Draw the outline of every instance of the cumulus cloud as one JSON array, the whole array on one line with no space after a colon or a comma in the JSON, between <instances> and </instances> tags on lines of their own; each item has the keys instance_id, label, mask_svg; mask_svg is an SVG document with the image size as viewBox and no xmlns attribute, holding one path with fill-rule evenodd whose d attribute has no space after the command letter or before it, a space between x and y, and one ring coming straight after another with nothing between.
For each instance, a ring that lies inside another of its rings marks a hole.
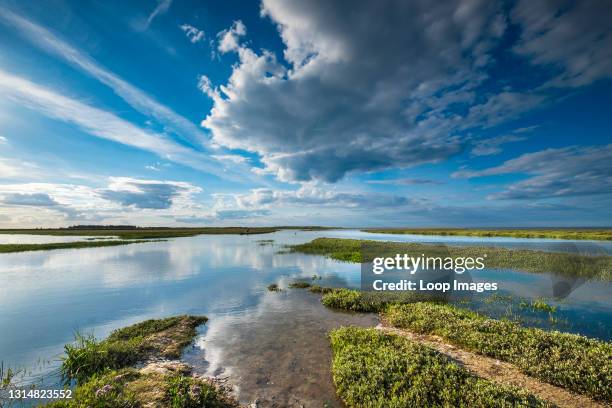
<instances>
[{"instance_id":1,"label":"cumulus cloud","mask_svg":"<svg viewBox=\"0 0 612 408\"><path fill-rule=\"evenodd\" d=\"M0 136L0 144L5 144L9 141L8 140L6 137L2 136Z\"/></svg>"},{"instance_id":2,"label":"cumulus cloud","mask_svg":"<svg viewBox=\"0 0 612 408\"><path fill-rule=\"evenodd\" d=\"M276 23L285 46L283 57L288 66L278 61L275 55L265 50L257 53L239 41L245 31L235 24L220 36L219 49L224 52L235 51L239 59L228 82L216 88L206 79L199 87L214 100L214 108L201 124L212 131L214 141L220 145L257 152L268 170L287 181L337 181L349 172L378 170L393 167L403 168L443 160L463 150L466 144L455 134L470 127L492 125L532 107L541 101L540 97L519 92L505 91L476 101L474 91L486 77L485 68L490 60L490 52L505 31L505 20L500 4L493 2L452 1L432 3L424 1L403 2L391 0L372 2L314 1L310 2L263 0L261 13ZM467 108L464 116L456 114L457 103Z\"/></svg>"},{"instance_id":3,"label":"cumulus cloud","mask_svg":"<svg viewBox=\"0 0 612 408\"><path fill-rule=\"evenodd\" d=\"M183 31L191 43L197 43L203 41L205 38L205 32L189 24L182 24L182 25L178 27Z\"/></svg>"},{"instance_id":4,"label":"cumulus cloud","mask_svg":"<svg viewBox=\"0 0 612 408\"><path fill-rule=\"evenodd\" d=\"M120 177L111 178L111 183L108 188L99 190L98 193L102 198L119 203L124 206L129 206L141 209L168 209L173 206L175 200L182 198L187 200L193 194L201 192L200 188L189 183L183 182L148 180L143 180Z\"/></svg>"},{"instance_id":5,"label":"cumulus cloud","mask_svg":"<svg viewBox=\"0 0 612 408\"><path fill-rule=\"evenodd\" d=\"M541 82L528 85L490 79L494 68L499 66L497 47L507 47L506 41L516 41L508 54L542 65L554 64L563 68L562 83L572 86L587 83L607 75L612 59L604 1L592 0L569 6L556 1L521 2L508 8L502 2L457 0L434 2L385 0L373 2L274 0L262 0L261 14L277 25L284 46L282 58L267 50L253 50L243 39L247 29L237 22L218 36L220 52L234 52L239 58L227 83L214 85L207 77L202 77L199 86L213 101L213 107L201 124L212 132L214 142L221 146L247 150L259 154L265 169L284 181L307 182L313 180L336 182L350 172L367 172L443 161L474 146L474 136L481 129L500 125L538 107L555 101L558 95L540 86L557 74L552 71L542 72ZM509 140L494 139L473 149L475 155L494 154ZM506 34L509 22L517 25L519 38Z\"/></svg>"},{"instance_id":6,"label":"cumulus cloud","mask_svg":"<svg viewBox=\"0 0 612 408\"><path fill-rule=\"evenodd\" d=\"M512 12L512 20L521 27L521 38L515 49L517 53L528 57L536 65L556 67L560 73L549 81L549 85L575 87L588 84L596 80L612 76L612 25L610 21L610 3L606 0L584 0L580 1L560 0L546 0L540 1L520 0Z\"/></svg>"},{"instance_id":7,"label":"cumulus cloud","mask_svg":"<svg viewBox=\"0 0 612 408\"><path fill-rule=\"evenodd\" d=\"M358 193L329 191L314 187L304 186L298 190L276 190L264 188L256 189L252 189L248 194L238 194L233 196L239 207L249 208L258 207L267 208L279 206L303 206L334 207L360 209L364 209L398 207L416 204L417 200L401 196L393 195Z\"/></svg>"},{"instance_id":8,"label":"cumulus cloud","mask_svg":"<svg viewBox=\"0 0 612 408\"><path fill-rule=\"evenodd\" d=\"M240 38L246 35L246 27L241 20L238 20L233 22L232 26L228 29L222 31L217 34L219 40L218 45L218 50L222 53L226 53L232 51L238 50L239 46Z\"/></svg>"},{"instance_id":9,"label":"cumulus cloud","mask_svg":"<svg viewBox=\"0 0 612 408\"><path fill-rule=\"evenodd\" d=\"M13 193L11 194L7 194L3 196L1 202L4 204L11 206L21 206L45 208L58 211L71 219L77 218L79 216L79 212L69 206L61 204L47 194L43 193Z\"/></svg>"},{"instance_id":10,"label":"cumulus cloud","mask_svg":"<svg viewBox=\"0 0 612 408\"><path fill-rule=\"evenodd\" d=\"M520 174L529 175L527 179L511 184L502 192L488 196L493 199L529 199L585 195L608 194L612 191L612 144L604 146L574 147L555 149L548 149L533 153L524 154L514 159L509 160L498 166L480 170L473 170L465 169L454 173L452 177L461 178L469 178L510 174Z\"/></svg>"},{"instance_id":11,"label":"cumulus cloud","mask_svg":"<svg viewBox=\"0 0 612 408\"><path fill-rule=\"evenodd\" d=\"M10 194L4 197L3 202L5 204L14 205L41 206L45 207L54 206L58 205L59 203L53 199L47 194L38 193L36 194L24 194L17 193L13 194Z\"/></svg>"}]
</instances>

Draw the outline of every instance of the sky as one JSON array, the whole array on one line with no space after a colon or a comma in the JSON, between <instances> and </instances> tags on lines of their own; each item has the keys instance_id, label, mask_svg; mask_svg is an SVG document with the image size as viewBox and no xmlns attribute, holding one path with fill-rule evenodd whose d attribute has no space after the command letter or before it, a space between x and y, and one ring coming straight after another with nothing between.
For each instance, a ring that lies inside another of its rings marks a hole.
<instances>
[{"instance_id":1,"label":"sky","mask_svg":"<svg viewBox=\"0 0 612 408\"><path fill-rule=\"evenodd\" d=\"M58 0L28 1L0 0L0 228L57 227L79 224L125 224L146 226L315 225L354 227L474 227L611 226L612 215L612 4L606 0L567 1L411 0L340 1L334 0L189 1L185 0L97 1Z\"/></svg>"}]
</instances>

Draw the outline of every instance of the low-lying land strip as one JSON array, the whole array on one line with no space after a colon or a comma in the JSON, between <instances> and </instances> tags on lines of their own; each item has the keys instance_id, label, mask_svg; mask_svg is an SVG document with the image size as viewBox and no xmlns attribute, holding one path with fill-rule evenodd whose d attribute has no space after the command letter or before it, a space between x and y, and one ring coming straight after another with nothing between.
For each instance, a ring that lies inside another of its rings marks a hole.
<instances>
[{"instance_id":1,"label":"low-lying land strip","mask_svg":"<svg viewBox=\"0 0 612 408\"><path fill-rule=\"evenodd\" d=\"M576 394L526 375L513 365L493 358L483 356L454 346L438 336L418 333L385 325L380 325L376 328L385 333L401 336L430 348L448 357L455 362L477 376L507 386L522 388L560 408L600 408L605 406L583 395Z\"/></svg>"},{"instance_id":2,"label":"low-lying land strip","mask_svg":"<svg viewBox=\"0 0 612 408\"><path fill-rule=\"evenodd\" d=\"M69 236L115 236L122 239L147 239L164 238L187 237L198 235L213 234L262 234L275 232L281 229L276 227L217 227L195 228L173 228L136 227L132 228L69 228L47 229L0 229L0 234L17 234L40 235Z\"/></svg>"},{"instance_id":3,"label":"low-lying land strip","mask_svg":"<svg viewBox=\"0 0 612 408\"><path fill-rule=\"evenodd\" d=\"M85 241L67 242L53 243L31 244L0 244L0 253L6 253L21 252L45 250L64 249L76 249L83 248L102 247L123 245L147 242L152 242L145 240L111 240L107 241Z\"/></svg>"},{"instance_id":4,"label":"low-lying land strip","mask_svg":"<svg viewBox=\"0 0 612 408\"><path fill-rule=\"evenodd\" d=\"M386 408L438 406L451 407L465 406L546 407L552 405L517 387L503 386L475 376L465 369L431 348L399 336L385 334L373 329L345 327L333 331L330 336L333 353L332 374L339 395L349 407L382 407Z\"/></svg>"},{"instance_id":5,"label":"low-lying land strip","mask_svg":"<svg viewBox=\"0 0 612 408\"><path fill-rule=\"evenodd\" d=\"M612 228L596 229L499 229L495 230L481 229L458 229L436 228L420 228L416 229L394 228L372 228L370 229L363 229L363 231L375 233L402 234L458 236L497 237L530 238L564 239L575 240L612 240Z\"/></svg>"},{"instance_id":6,"label":"low-lying land strip","mask_svg":"<svg viewBox=\"0 0 612 408\"><path fill-rule=\"evenodd\" d=\"M498 247L466 246L451 246L435 244L406 243L334 238L318 238L307 243L287 247L289 251L327 256L334 259L349 262L365 262L372 261L373 255L384 257L399 254L412 254L416 256L423 255L427 257L450 257L454 258L463 257L481 257L486 253L486 259L484 263L487 268L503 268L520 270L537 273L548 272L568 276L611 281L612 277L612 256L604 255L591 256L572 253L552 252L516 249L509 249Z\"/></svg>"},{"instance_id":7,"label":"low-lying land strip","mask_svg":"<svg viewBox=\"0 0 612 408\"><path fill-rule=\"evenodd\" d=\"M193 374L191 367L176 360L166 360L179 358L183 348L191 342L196 334L196 327L206 322L208 318L201 316L178 316L159 320L150 320L115 331L106 340L100 341L78 335L75 344L66 345L65 350L66 354L61 369L62 375L67 384L76 381L77 385L72 399L55 401L46 406L51 408L110 407L141 408L173 407L180 408L199 407L226 408L239 406L229 394L228 390L209 379ZM145 366L141 368L134 368L137 363Z\"/></svg>"},{"instance_id":8,"label":"low-lying land strip","mask_svg":"<svg viewBox=\"0 0 612 408\"><path fill-rule=\"evenodd\" d=\"M553 385L608 403L612 402L612 344L578 335L523 327L515 322L491 319L470 311L446 304L419 301L412 297L358 291L354 290L325 288L313 284L311 291L323 294L322 302L326 307L359 312L379 312L386 324L418 334L437 336L450 344L476 354L497 359L511 364L523 373Z\"/></svg>"}]
</instances>

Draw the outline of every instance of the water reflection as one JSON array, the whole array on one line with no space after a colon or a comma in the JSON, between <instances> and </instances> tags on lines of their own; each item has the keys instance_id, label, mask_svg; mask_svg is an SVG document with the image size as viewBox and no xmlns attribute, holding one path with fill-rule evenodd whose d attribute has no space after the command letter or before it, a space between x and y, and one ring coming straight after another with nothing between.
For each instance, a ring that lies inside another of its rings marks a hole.
<instances>
[{"instance_id":1,"label":"water reflection","mask_svg":"<svg viewBox=\"0 0 612 408\"><path fill-rule=\"evenodd\" d=\"M244 401L257 397L282 406L298 401L308 406L321 406L328 400L335 404L329 376L329 349L325 334L330 328L345 324L372 324L372 316L339 314L323 308L315 296L305 291L295 290L269 294L265 288L269 283L278 282L284 285L297 278L307 279L315 274L324 277L316 283L333 286L360 287L360 265L338 262L318 256L277 253L286 244L307 242L319 236L411 240L411 236L394 236L343 230L339 231L287 231L255 236L202 236L122 246L6 254L0 255L0 359L14 367L35 367L41 358L53 362L39 370L37 374L49 374L56 366L64 344L71 341L74 331L92 332L102 338L114 329L146 319L186 313L207 315L211 318L196 348L189 355L205 372L228 374ZM559 306L558 317L572 322L567 329L610 340L612 288L608 282L569 282L571 289ZM497 280L502 292L524 297L555 296L562 290L551 275L502 270L486 270L473 275L474 280ZM544 240L487 240L486 244L527 246L538 249L552 245ZM273 238L274 244L264 246L256 241ZM450 244L458 237L445 237ZM58 379L50 376L48 384ZM433 237L418 237L422 241ZM609 242L602 246L609 250Z\"/></svg>"}]
</instances>

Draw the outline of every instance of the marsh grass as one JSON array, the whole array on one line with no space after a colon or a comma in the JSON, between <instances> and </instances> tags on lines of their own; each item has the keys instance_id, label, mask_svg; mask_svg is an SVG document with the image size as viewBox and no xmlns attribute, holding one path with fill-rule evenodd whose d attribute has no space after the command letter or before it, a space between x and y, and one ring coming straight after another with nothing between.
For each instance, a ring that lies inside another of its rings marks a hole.
<instances>
[{"instance_id":1,"label":"marsh grass","mask_svg":"<svg viewBox=\"0 0 612 408\"><path fill-rule=\"evenodd\" d=\"M267 290L273 292L277 292L281 291L281 290L278 284L274 283L267 285Z\"/></svg>"},{"instance_id":2,"label":"marsh grass","mask_svg":"<svg viewBox=\"0 0 612 408\"><path fill-rule=\"evenodd\" d=\"M419 333L436 335L455 345L467 350L514 364L526 374L577 393L586 394L596 399L610 402L612 398L612 344L574 334L523 327L515 321L490 319L471 311L439 301L422 301L421 297L409 293L365 292L343 288L324 288L309 286L311 291L323 294L322 302L326 307L357 312L376 312L381 314L386 322L395 327L407 329ZM547 318L556 320L550 312Z\"/></svg>"},{"instance_id":3,"label":"marsh grass","mask_svg":"<svg viewBox=\"0 0 612 408\"><path fill-rule=\"evenodd\" d=\"M605 401L612 401L612 344L574 334L523 327L512 321L490 319L476 313L449 305L424 302L418 302L409 304L392 304L383 313L384 319L393 326L408 329L415 332L439 336L459 347L490 357L511 363L527 374L552 384Z\"/></svg>"},{"instance_id":4,"label":"marsh grass","mask_svg":"<svg viewBox=\"0 0 612 408\"><path fill-rule=\"evenodd\" d=\"M118 370L113 370L92 376L89 380L76 388L73 399L58 401L46 405L47 408L140 408L144 407L155 408L167 407L172 408L237 408L238 404L223 391L211 383L199 378L180 372L168 374L144 373L133 368L125 368Z\"/></svg>"},{"instance_id":5,"label":"marsh grass","mask_svg":"<svg viewBox=\"0 0 612 408\"><path fill-rule=\"evenodd\" d=\"M42 235L67 236L114 236L123 239L147 239L164 238L187 237L198 235L236 234L240 235L261 234L276 232L283 229L318 230L328 229L325 227L306 227L211 227L189 228L167 228L145 227L119 228L81 228L35 229L0 229L0 234L19 234Z\"/></svg>"},{"instance_id":6,"label":"marsh grass","mask_svg":"<svg viewBox=\"0 0 612 408\"><path fill-rule=\"evenodd\" d=\"M393 234L437 235L448 236L466 236L489 237L537 238L556 239L583 240L612 240L612 229L608 228L604 229L509 229L495 230L471 229L447 229L443 228L405 229L401 228L393 229L377 229L364 229L365 232Z\"/></svg>"},{"instance_id":7,"label":"marsh grass","mask_svg":"<svg viewBox=\"0 0 612 408\"><path fill-rule=\"evenodd\" d=\"M98 341L92 336L87 336L77 333L75 337L75 342L65 346L65 353L60 370L63 381L68 384L74 381L82 383L95 375L106 371L124 368L145 360L152 356L171 358L179 357L182 349L191 342L196 333L196 327L206 322L208 318L201 316L179 316L156 320L148 320L138 324L114 331L106 340Z\"/></svg>"},{"instance_id":8,"label":"marsh grass","mask_svg":"<svg viewBox=\"0 0 612 408\"><path fill-rule=\"evenodd\" d=\"M45 250L66 249L77 249L84 248L103 247L123 245L150 242L154 241L142 240L119 240L97 241L89 241L64 242L58 243L30 244L0 244L0 253L6 253L21 252Z\"/></svg>"},{"instance_id":9,"label":"marsh grass","mask_svg":"<svg viewBox=\"0 0 612 408\"><path fill-rule=\"evenodd\" d=\"M485 264L486 268L512 269L535 273L551 273L565 276L578 277L608 281L612 280L612 256L603 255L589 256L580 254L511 249L496 247L468 246L451 246L431 244L387 242L334 238L318 238L307 243L289 246L287 251L326 256L341 261L358 263L372 261L373 254L382 257L405 253L428 257L450 257L454 258L463 257L482 257L486 254ZM369 258L364 259L362 251L363 246L367 246L366 254Z\"/></svg>"},{"instance_id":10,"label":"marsh grass","mask_svg":"<svg viewBox=\"0 0 612 408\"><path fill-rule=\"evenodd\" d=\"M430 348L398 336L385 334L377 330L349 327L333 330L330 335L333 353L332 374L339 395L348 407L390 408L417 407L545 407L550 405L524 390L494 383L477 377L439 353Z\"/></svg>"}]
</instances>

